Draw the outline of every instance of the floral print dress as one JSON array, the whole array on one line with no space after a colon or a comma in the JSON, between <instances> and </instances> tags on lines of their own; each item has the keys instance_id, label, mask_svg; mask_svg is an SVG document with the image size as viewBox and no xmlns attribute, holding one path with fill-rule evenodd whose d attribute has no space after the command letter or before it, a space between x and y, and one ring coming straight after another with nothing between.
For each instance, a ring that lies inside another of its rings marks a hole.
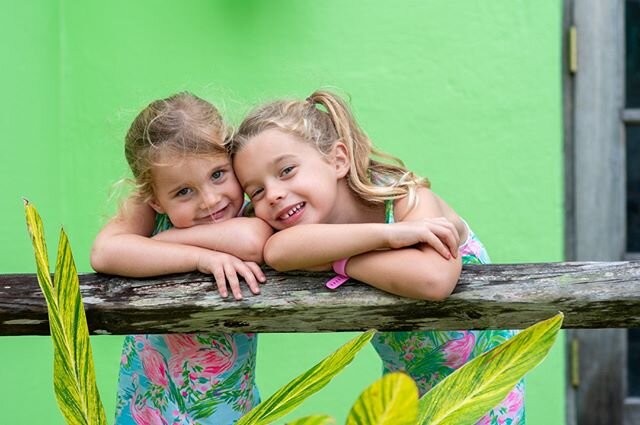
<instances>
[{"instance_id":1,"label":"floral print dress","mask_svg":"<svg viewBox=\"0 0 640 425\"><path fill-rule=\"evenodd\" d=\"M430 331L408 332L382 332L375 335L372 343L383 362L383 373L395 371L405 371L416 381L421 395L425 393L441 380L468 361L500 344L514 335L518 331L508 330L472 330L470 331ZM524 382L522 379L505 399L477 422L478 425L521 425L525 423L524 406ZM468 239L458 248L464 264L486 264L491 262L485 248L468 226ZM386 202L386 223L394 223L393 202Z\"/></svg>"},{"instance_id":2,"label":"floral print dress","mask_svg":"<svg viewBox=\"0 0 640 425\"><path fill-rule=\"evenodd\" d=\"M116 425L140 424L149 425L206 424L226 425L235 423L240 417L260 402L259 392L255 383L255 365L257 345L257 334L231 334L217 333L210 334L129 335L125 337L120 368L116 410ZM172 227L167 215L157 215L154 234Z\"/></svg>"}]
</instances>

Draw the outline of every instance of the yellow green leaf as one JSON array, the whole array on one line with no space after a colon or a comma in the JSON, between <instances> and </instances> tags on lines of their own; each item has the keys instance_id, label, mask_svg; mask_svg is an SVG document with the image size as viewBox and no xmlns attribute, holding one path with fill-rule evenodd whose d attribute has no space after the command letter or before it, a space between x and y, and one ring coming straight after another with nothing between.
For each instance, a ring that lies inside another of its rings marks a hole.
<instances>
[{"instance_id":1,"label":"yellow green leaf","mask_svg":"<svg viewBox=\"0 0 640 425\"><path fill-rule=\"evenodd\" d=\"M407 374L396 372L384 376L366 389L360 396L352 408L347 419L346 425L415 425L418 411L418 389L414 381Z\"/></svg>"},{"instance_id":2,"label":"yellow green leaf","mask_svg":"<svg viewBox=\"0 0 640 425\"><path fill-rule=\"evenodd\" d=\"M51 335L54 347L54 388L60 408L68 424L106 424L105 413L97 390L87 324L79 289L79 282L68 239L63 230L61 233L54 282L51 281L42 221L35 208L25 201L27 224L32 241L36 260L38 281L47 302Z\"/></svg>"},{"instance_id":3,"label":"yellow green leaf","mask_svg":"<svg viewBox=\"0 0 640 425\"><path fill-rule=\"evenodd\" d=\"M418 424L439 425L458 425L473 424L503 400L523 376L542 361L552 347L563 320L563 314L560 313L550 319L538 323L524 330L499 346L474 359L447 377L420 399Z\"/></svg>"},{"instance_id":4,"label":"yellow green leaf","mask_svg":"<svg viewBox=\"0 0 640 425\"><path fill-rule=\"evenodd\" d=\"M315 393L325 386L345 367L351 362L359 350L367 344L373 336L375 330L370 330L351 340L310 369L281 388L269 398L257 406L239 420L236 425L260 425L269 424L288 413L300 404L307 398Z\"/></svg>"},{"instance_id":5,"label":"yellow green leaf","mask_svg":"<svg viewBox=\"0 0 640 425\"><path fill-rule=\"evenodd\" d=\"M286 425L325 425L334 424L335 420L331 417L327 415L315 415L311 416L305 417L290 422L287 422Z\"/></svg>"},{"instance_id":6,"label":"yellow green leaf","mask_svg":"<svg viewBox=\"0 0 640 425\"><path fill-rule=\"evenodd\" d=\"M58 307L53 290L53 284L51 280L47 250L42 222L36 209L26 200L24 200L27 226L32 242L36 263L38 281L48 304L52 304Z\"/></svg>"}]
</instances>

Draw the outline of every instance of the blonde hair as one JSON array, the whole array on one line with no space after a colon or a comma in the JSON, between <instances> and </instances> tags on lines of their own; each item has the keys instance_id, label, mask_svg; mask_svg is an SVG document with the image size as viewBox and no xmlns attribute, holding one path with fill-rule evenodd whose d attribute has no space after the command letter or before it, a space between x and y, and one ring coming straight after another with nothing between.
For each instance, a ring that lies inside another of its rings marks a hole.
<instances>
[{"instance_id":1,"label":"blonde hair","mask_svg":"<svg viewBox=\"0 0 640 425\"><path fill-rule=\"evenodd\" d=\"M125 138L125 156L133 174L135 185L135 195L144 203L153 196L153 190L151 170L153 166L164 165L159 162L161 153L172 153L185 155L227 155L224 143L229 132L218 110L210 103L188 92L181 92L167 98L157 100L152 102L138 114L132 123Z\"/></svg>"},{"instance_id":2,"label":"blonde hair","mask_svg":"<svg viewBox=\"0 0 640 425\"><path fill-rule=\"evenodd\" d=\"M415 204L415 194L417 187L430 187L429 181L408 170L400 159L380 151L375 148L366 134L358 125L345 101L338 96L328 91L318 90L305 100L281 100L266 104L252 111L243 121L229 143L229 152L232 156L243 148L253 137L266 130L275 128L292 134L314 145L321 154L327 155L338 140L345 144L349 153L350 168L347 178L348 186L358 197L366 202L376 204L389 200L409 196L410 208ZM385 162L371 158L373 156L386 160ZM326 109L321 110L318 105Z\"/></svg>"}]
</instances>

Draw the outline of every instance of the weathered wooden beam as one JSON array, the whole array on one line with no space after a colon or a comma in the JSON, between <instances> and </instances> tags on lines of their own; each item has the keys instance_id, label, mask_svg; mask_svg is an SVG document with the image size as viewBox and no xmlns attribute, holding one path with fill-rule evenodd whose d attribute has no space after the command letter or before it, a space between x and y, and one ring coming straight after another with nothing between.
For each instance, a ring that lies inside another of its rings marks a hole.
<instances>
[{"instance_id":1,"label":"weathered wooden beam","mask_svg":"<svg viewBox=\"0 0 640 425\"><path fill-rule=\"evenodd\" d=\"M565 314L564 328L611 328L640 326L640 261L624 262L560 263L465 266L459 283L453 295L444 302L417 301L390 295L352 280L335 291L324 288L324 282L331 274L301 272L285 273L267 270L268 281L258 296L247 295L242 301L220 298L210 276L195 273L144 279L129 279L98 274L83 274L80 279L90 329L93 334L163 333L216 331L235 332L302 332L353 331L374 328L381 330L460 329L483 329L522 328L561 311ZM48 335L46 307L34 275L0 275L0 335Z\"/></svg>"}]
</instances>

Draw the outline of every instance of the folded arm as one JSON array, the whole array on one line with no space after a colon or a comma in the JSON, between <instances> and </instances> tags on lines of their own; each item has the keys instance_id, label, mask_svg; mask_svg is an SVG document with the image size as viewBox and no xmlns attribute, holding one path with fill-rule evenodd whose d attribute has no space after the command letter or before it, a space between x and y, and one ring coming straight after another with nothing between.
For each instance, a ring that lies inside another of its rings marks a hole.
<instances>
[{"instance_id":1,"label":"folded arm","mask_svg":"<svg viewBox=\"0 0 640 425\"><path fill-rule=\"evenodd\" d=\"M263 262L263 249L266 242L273 232L270 226L260 219L253 217L238 217L223 222L200 225L189 228L179 229L175 228L159 233L153 237L154 240L194 246L231 254L243 260L255 262L259 264Z\"/></svg>"},{"instance_id":2,"label":"folded arm","mask_svg":"<svg viewBox=\"0 0 640 425\"><path fill-rule=\"evenodd\" d=\"M210 260L216 254L230 254L242 260L261 263L264 243L271 233L271 229L259 219L234 219L214 225L220 227L220 231L212 226L204 225L186 229L177 229L161 233L155 238L150 238L155 225L155 211L146 204L129 198L116 217L112 218L101 230L95 239L92 247L90 259L92 267L98 272L133 277L142 277L193 271L197 270ZM171 232L164 241L158 236ZM233 226L228 224L238 220Z\"/></svg>"},{"instance_id":3,"label":"folded arm","mask_svg":"<svg viewBox=\"0 0 640 425\"><path fill-rule=\"evenodd\" d=\"M463 231L462 222L455 212L430 190L424 188L417 191L417 203L410 208L407 197L396 202L395 208L396 216L402 218L401 223L421 222L444 219L452 236L449 240L449 246L453 255L447 256L437 251L437 245L425 240L417 245L387 252L369 253L354 258L347 264L346 272L355 278L378 288L397 295L418 299L435 300L443 300L452 293L458 281L462 266L461 258L458 254L460 235Z\"/></svg>"},{"instance_id":4,"label":"folded arm","mask_svg":"<svg viewBox=\"0 0 640 425\"><path fill-rule=\"evenodd\" d=\"M454 289L459 278L461 270L461 261L460 257L447 260L426 244L419 247L367 253L350 258L347 264L346 273L353 278L390 293L410 298L430 300L442 300L448 297Z\"/></svg>"},{"instance_id":5,"label":"folded arm","mask_svg":"<svg viewBox=\"0 0 640 425\"><path fill-rule=\"evenodd\" d=\"M441 207L440 202L431 191L425 189L418 192L418 205L409 210L406 198L396 202L396 215L404 219L394 224L369 223L353 224L331 224L299 225L274 234L265 245L265 262L277 270L284 271L295 269L329 270L331 262L350 257L346 271L350 276L383 290L399 295L413 298L437 300L444 299L453 291L461 272L461 261L457 253L460 237L456 226L449 219L441 217L446 213Z\"/></svg>"},{"instance_id":6,"label":"folded arm","mask_svg":"<svg viewBox=\"0 0 640 425\"><path fill-rule=\"evenodd\" d=\"M285 271L303 269L310 269L317 270L319 266L332 263L333 261L379 249L389 248L387 233L388 225L380 223L363 223L361 224L318 224L300 225L275 233L267 242L264 249L265 262L270 266L279 271Z\"/></svg>"},{"instance_id":7,"label":"folded arm","mask_svg":"<svg viewBox=\"0 0 640 425\"><path fill-rule=\"evenodd\" d=\"M155 211L145 204L129 199L116 217L112 218L100 231L96 237L93 244L90 257L91 265L97 272L133 277L143 277L191 271L196 270L198 257L203 249L198 247L160 242L150 238L155 222Z\"/></svg>"}]
</instances>

